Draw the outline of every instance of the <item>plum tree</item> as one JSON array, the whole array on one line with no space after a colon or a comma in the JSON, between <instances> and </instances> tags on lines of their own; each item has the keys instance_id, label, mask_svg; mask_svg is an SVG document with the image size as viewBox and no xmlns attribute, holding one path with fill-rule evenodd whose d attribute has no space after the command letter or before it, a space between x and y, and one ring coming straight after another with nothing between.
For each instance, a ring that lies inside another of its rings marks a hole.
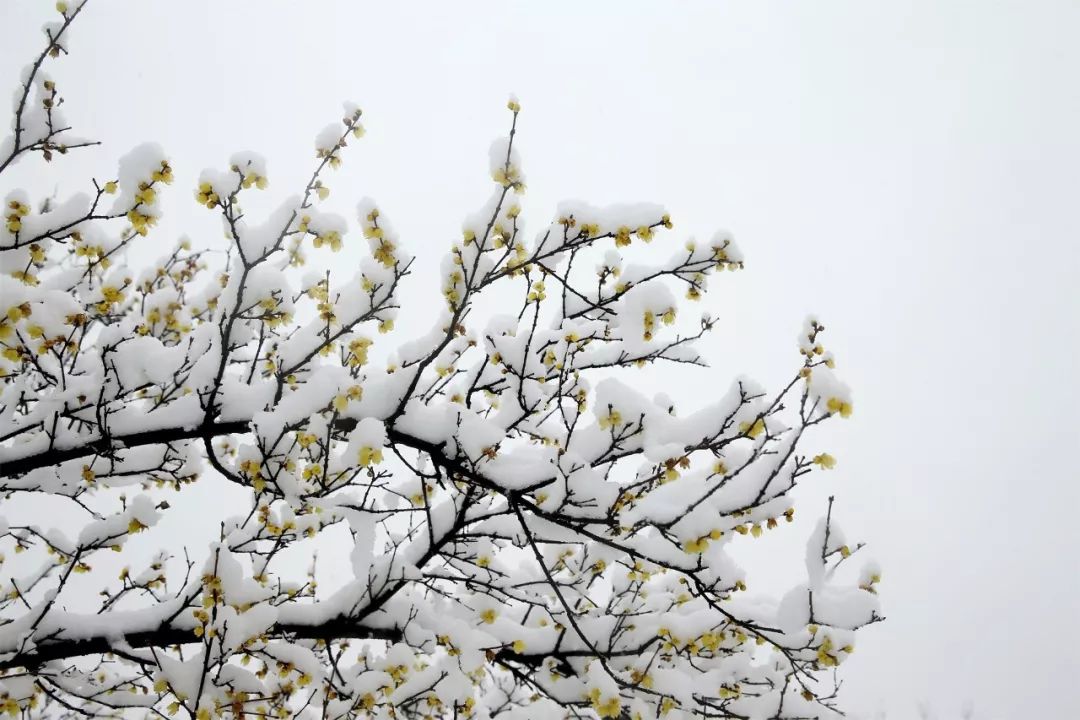
<instances>
[{"instance_id":1,"label":"plum tree","mask_svg":"<svg viewBox=\"0 0 1080 720\"><path fill-rule=\"evenodd\" d=\"M356 226L325 209L328 175L363 131L358 107L317 135L314 170L300 191L257 220L240 207L254 193L271 193L265 160L247 152L200 176L190 209L219 215L230 252L216 256L187 239L142 268L126 264L127 249L158 238L163 197L173 193L173 162L157 145L138 146L84 192L36 203L21 189L6 190L0 244L3 296L0 323L0 550L0 708L20 717L601 718L801 718L830 716L837 700L836 666L852 653L854 630L879 620L876 565L847 562L863 545L848 546L828 508L806 546L807 574L779 599L753 595L729 550L793 520L792 490L807 473L836 465L832 455L801 451L808 429L853 410L849 389L835 376L820 322L810 318L799 334L791 381L772 395L743 377L699 409L681 415L662 394L651 399L620 378L623 367L675 363L711 382L693 342L721 324L712 316L686 317L716 272L742 270L743 256L726 231L705 242L676 242L667 261L640 260L635 251L672 233L672 220L658 205L599 207L567 202L532 241L524 237L520 201L526 183L514 141L521 106L510 100L510 133L492 147L492 195L466 221L442 261L430 333L401 343L391 333L413 259L375 202L360 200ZM44 48L20 78L10 135L0 145L0 174L28 161L54 173L66 153L89 144L66 125L58 86L46 72L86 3L59 3ZM220 485L220 531L204 547L187 548L162 529L189 492ZM337 551L340 562L320 585L313 558L320 549ZM357 258L348 277L327 261L338 250ZM498 292L497 313L481 303Z\"/></svg>"}]
</instances>

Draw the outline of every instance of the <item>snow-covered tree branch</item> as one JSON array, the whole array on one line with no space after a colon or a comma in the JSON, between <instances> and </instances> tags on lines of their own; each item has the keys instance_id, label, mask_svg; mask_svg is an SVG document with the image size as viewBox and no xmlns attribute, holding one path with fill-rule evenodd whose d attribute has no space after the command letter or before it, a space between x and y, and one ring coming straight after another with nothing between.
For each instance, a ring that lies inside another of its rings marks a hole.
<instances>
[{"instance_id":1,"label":"snow-covered tree branch","mask_svg":"<svg viewBox=\"0 0 1080 720\"><path fill-rule=\"evenodd\" d=\"M876 565L858 562L829 510L806 546L806 574L780 599L753 595L729 551L793 520L792 490L809 472L834 466L830 454L803 449L813 427L851 413L852 401L813 318L799 332L789 383L772 393L743 377L687 415L612 376L613 369L665 363L715 384L693 342L722 324L712 316L687 317L715 274L743 269L743 256L727 232L703 243L672 241L672 220L661 207L560 205L553 222L529 241L520 216L525 177L514 143L520 106L509 101L509 134L491 148L492 193L449 246L438 277L443 297L426 335L387 348L409 275L413 257L373 200L359 200L356 224L325 210L330 175L364 131L355 106L317 135L311 175L263 218L242 209L251 195L271 192L265 160L245 152L202 174L194 195L173 191L173 159L153 144L136 147L111 174L88 181L84 192L36 206L27 193L5 187L0 262L4 277L0 325L0 498L46 497L83 519L75 528L0 515L0 708L25 717L119 716L389 718L806 718L831 716L838 700L835 668L853 651L855 630L879 619ZM17 163L41 163L40 173L61 172L57 156L92 142L70 135L57 85L46 73L86 2L70 2L46 28L46 46L18 81L10 135L0 143L0 179ZM221 507L220 534L199 556L164 547L144 566L124 563L132 537L148 543L177 496L206 481L229 483L247 500ZM135 243L157 242L164 197L171 206L219 216L231 250L221 259L185 239L145 268L121 261ZM351 562L329 592L285 556L345 540ZM368 246L354 276L332 267L333 254L362 235ZM668 261L638 260L636 250L650 242L672 244ZM94 578L101 595L89 598L81 578Z\"/></svg>"}]
</instances>

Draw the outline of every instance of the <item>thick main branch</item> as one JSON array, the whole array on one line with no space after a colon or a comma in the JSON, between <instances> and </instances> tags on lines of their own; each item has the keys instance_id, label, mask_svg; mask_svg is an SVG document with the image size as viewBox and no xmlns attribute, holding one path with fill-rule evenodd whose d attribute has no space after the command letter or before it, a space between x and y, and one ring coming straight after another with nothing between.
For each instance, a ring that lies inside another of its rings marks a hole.
<instances>
[{"instance_id":1,"label":"thick main branch","mask_svg":"<svg viewBox=\"0 0 1080 720\"><path fill-rule=\"evenodd\" d=\"M0 462L0 477L14 477L44 467L49 467L80 458L95 455L108 455L122 449L231 434L244 433L249 431L249 421L234 421L200 425L193 428L178 427L121 435L112 435L100 438L66 449L51 449L24 457Z\"/></svg>"},{"instance_id":2,"label":"thick main branch","mask_svg":"<svg viewBox=\"0 0 1080 720\"><path fill-rule=\"evenodd\" d=\"M68 660L79 657L112 652L120 652L119 648L133 648L162 647L202 642L190 629L162 626L155 629L116 635L100 635L87 638L59 638L39 641L32 651L20 653L0 661L0 671L18 667L36 668L45 663L57 660ZM403 638L399 629L372 628L358 623L352 619L337 617L320 624L277 623L266 631L272 637L288 636L293 638L313 640L358 639L384 640L396 643Z\"/></svg>"}]
</instances>

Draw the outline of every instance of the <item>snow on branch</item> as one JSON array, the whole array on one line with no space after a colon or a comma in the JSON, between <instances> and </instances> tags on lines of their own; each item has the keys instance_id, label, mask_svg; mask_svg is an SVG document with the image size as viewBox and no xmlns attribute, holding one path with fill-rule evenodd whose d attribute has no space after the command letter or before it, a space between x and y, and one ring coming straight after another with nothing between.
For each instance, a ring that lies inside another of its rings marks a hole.
<instances>
[{"instance_id":1,"label":"snow on branch","mask_svg":"<svg viewBox=\"0 0 1080 720\"><path fill-rule=\"evenodd\" d=\"M743 270L744 256L726 231L706 242L672 241L674 221L661 206L563 204L536 237L525 236L520 200L527 186L515 142L520 104L510 100L510 133L491 148L491 195L467 219L443 258L431 331L404 342L392 333L413 257L375 200L360 200L352 220L329 211L330 177L364 129L354 105L316 137L312 174L261 218L241 209L253 193L272 193L266 160L244 152L201 174L192 194L173 192L173 160L157 145L138 146L82 193L37 207L20 189L6 193L0 239L0 498L0 709L28 717L127 716L372 718L799 718L832 716L838 707L835 668L853 652L855 630L878 620L879 569L844 539L830 507L806 548L806 573L782 599L754 594L730 551L794 521L793 490L808 473L837 464L830 454L802 450L811 427L852 413L852 400L813 318L801 330L789 382L775 393L739 377L703 407L683 414L663 395L651 399L614 370L660 364L713 381L694 343L722 322L690 311L719 272ZM59 20L46 26L47 47L19 79L11 134L0 143L0 177L16 161L45 161L87 143L71 138L48 67L85 3L58 4ZM125 249L157 233L164 203L218 216L231 248L221 259L183 238L145 268L115 262ZM224 487L218 534L204 547L164 548L161 527L196 485ZM316 581L316 553L346 543L346 557L329 590ZM41 521L7 510L29 500L60 509ZM334 266L333 254L347 247L363 257L350 276ZM650 261L641 245L669 243L666 260ZM497 292L499 313L478 311Z\"/></svg>"}]
</instances>

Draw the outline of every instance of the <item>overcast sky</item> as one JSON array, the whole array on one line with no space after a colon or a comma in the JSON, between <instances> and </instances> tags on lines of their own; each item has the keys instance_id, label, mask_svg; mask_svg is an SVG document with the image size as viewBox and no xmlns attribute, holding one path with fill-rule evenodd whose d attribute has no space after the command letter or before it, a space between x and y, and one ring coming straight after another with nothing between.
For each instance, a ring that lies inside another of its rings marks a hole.
<instances>
[{"instance_id":1,"label":"overcast sky","mask_svg":"<svg viewBox=\"0 0 1080 720\"><path fill-rule=\"evenodd\" d=\"M358 197L373 195L421 262L409 290L423 310L440 256L488 191L487 147L507 127L506 96L513 91L523 104L519 141L529 188L524 213L538 230L560 199L664 202L681 233L707 237L719 226L732 230L747 256L747 271L722 277L708 307L724 318L725 330L703 347L715 369L645 376L692 407L744 371L775 388L796 365L795 336L810 311L822 319L841 374L855 390L855 414L817 437L840 462L803 494L805 512L824 507L823 496L834 492L848 538L865 540L884 567L883 600L889 621L862 632L857 653L844 669L849 708L870 717L886 709L890 720L915 717L916 702L927 699L947 719L971 698L979 719L1068 718L1076 677L1080 475L1071 453L1080 437L1076 408L1080 398L1080 1L990 1L435 3L125 2L94 0L76 26L71 56L52 71L77 129L106 145L64 160L62 190L112 174L117 156L144 139L160 142L172 156L179 190L165 197L166 233L217 238L221 230L188 196L199 171L247 148L268 156L272 189L292 192L310 173L314 133L339 117L345 99L361 104L369 132L330 181L339 212L351 216ZM38 29L54 3L0 0L0 78L9 86L40 43ZM37 162L23 162L12 176L45 191ZM404 316L398 335L428 327L423 313Z\"/></svg>"}]
</instances>

